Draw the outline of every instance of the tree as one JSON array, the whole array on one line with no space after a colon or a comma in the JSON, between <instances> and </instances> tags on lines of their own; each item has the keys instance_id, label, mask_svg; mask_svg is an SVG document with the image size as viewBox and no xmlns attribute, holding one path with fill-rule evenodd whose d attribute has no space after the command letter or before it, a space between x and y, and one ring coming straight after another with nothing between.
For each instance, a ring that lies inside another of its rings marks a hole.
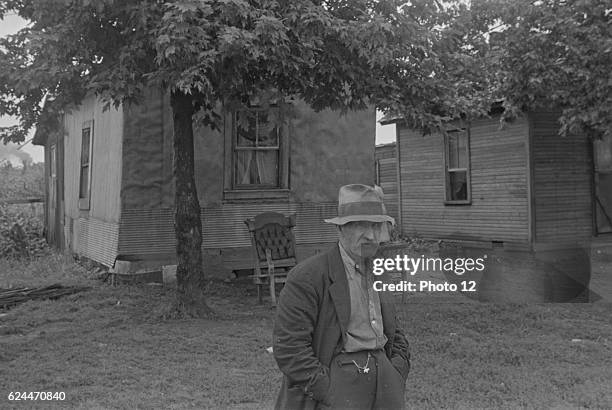
<instances>
[{"instance_id":1,"label":"tree","mask_svg":"<svg viewBox=\"0 0 612 410\"><path fill-rule=\"evenodd\" d=\"M479 0L464 10L463 18L469 21L483 35L492 36L481 56L488 61L488 68L482 72L487 76L498 98L503 98L509 115L521 109L552 108L560 110L560 134L585 133L593 138L612 137L612 8L607 0L519 0L511 2L499 0Z\"/></svg>"},{"instance_id":2,"label":"tree","mask_svg":"<svg viewBox=\"0 0 612 410\"><path fill-rule=\"evenodd\" d=\"M115 105L137 103L146 87L160 87L169 91L173 115L176 194L177 282L180 307L188 314L201 315L208 311L203 294L200 209L194 181L193 122L197 120L214 128L219 122L219 114L214 110L219 102L229 105L246 105L256 97L264 105L287 96L298 96L317 109L329 108L341 110L361 109L373 104L387 111L401 112L407 120L424 129L433 129L456 112L454 78L444 74L445 55L456 63L459 44L438 29L450 15L447 8L425 0L408 3L392 0L182 0L172 1L144 0L9 0L0 2L0 15L13 10L30 22L30 26L0 43L0 113L20 117L20 126L2 130L1 139L21 142L31 127L51 127L56 110L77 104L88 93L93 92ZM40 104L50 97L54 101L43 111Z\"/></svg>"}]
</instances>

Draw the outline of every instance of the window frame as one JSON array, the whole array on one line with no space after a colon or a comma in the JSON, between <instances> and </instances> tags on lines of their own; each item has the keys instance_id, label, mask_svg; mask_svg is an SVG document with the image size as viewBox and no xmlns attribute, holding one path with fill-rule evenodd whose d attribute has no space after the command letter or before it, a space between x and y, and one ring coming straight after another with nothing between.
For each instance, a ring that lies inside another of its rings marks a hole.
<instances>
[{"instance_id":1,"label":"window frame","mask_svg":"<svg viewBox=\"0 0 612 410\"><path fill-rule=\"evenodd\" d=\"M90 210L90 203L92 180L93 154L94 130L94 121L92 120L84 121L81 127L80 144L79 176L78 203L79 210ZM86 165L83 163L83 151L84 131L89 129L89 140L88 161ZM81 196L83 189L83 169L87 165L87 184L85 196Z\"/></svg>"},{"instance_id":2,"label":"window frame","mask_svg":"<svg viewBox=\"0 0 612 410\"><path fill-rule=\"evenodd\" d=\"M444 174L444 205L471 205L472 201L471 190L471 156L470 135L469 128L449 129L443 136L444 158L443 168ZM459 135L465 135L466 164L465 168L450 168L449 164L450 158L450 146L449 139L452 134ZM450 174L456 172L466 172L466 199L458 200L451 199L451 181Z\"/></svg>"},{"instance_id":3,"label":"window frame","mask_svg":"<svg viewBox=\"0 0 612 410\"><path fill-rule=\"evenodd\" d=\"M272 105L268 108L257 106L226 112L224 116L225 161L224 166L224 200L229 200L288 199L289 195L289 153L290 127L287 118L281 113L281 123L279 131L278 147L238 147L237 122L236 118L239 112L247 111L262 112L272 109L280 109L277 105ZM278 152L278 186L262 185L256 185L247 184L240 186L236 180L236 151L249 150L257 151L274 150Z\"/></svg>"}]
</instances>

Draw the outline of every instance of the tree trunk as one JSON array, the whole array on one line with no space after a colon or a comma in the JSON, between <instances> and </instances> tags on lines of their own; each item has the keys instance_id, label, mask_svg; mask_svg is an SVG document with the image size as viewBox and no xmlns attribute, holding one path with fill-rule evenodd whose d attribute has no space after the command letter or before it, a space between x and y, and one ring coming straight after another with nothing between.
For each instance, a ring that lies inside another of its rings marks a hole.
<instances>
[{"instance_id":1,"label":"tree trunk","mask_svg":"<svg viewBox=\"0 0 612 410\"><path fill-rule=\"evenodd\" d=\"M206 316L211 312L205 301L201 246L202 240L202 234L200 208L195 182L194 169L194 144L192 118L194 111L192 97L179 91L174 91L171 95L171 103L173 114L174 138L174 175L176 187L175 194L175 225L177 264L177 307L179 312L186 315L196 317Z\"/></svg>"}]
</instances>

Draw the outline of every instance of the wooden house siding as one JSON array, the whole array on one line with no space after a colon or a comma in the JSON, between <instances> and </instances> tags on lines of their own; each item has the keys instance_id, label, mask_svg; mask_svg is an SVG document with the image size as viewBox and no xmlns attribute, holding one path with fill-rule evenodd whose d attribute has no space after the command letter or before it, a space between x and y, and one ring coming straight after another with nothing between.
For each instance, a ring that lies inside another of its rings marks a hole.
<instances>
[{"instance_id":1,"label":"wooden house siding","mask_svg":"<svg viewBox=\"0 0 612 410\"><path fill-rule=\"evenodd\" d=\"M61 250L64 245L64 196L63 192L64 137L63 132L54 132L46 136L44 151L44 170L45 190L44 213L44 222L47 232L46 240L51 245Z\"/></svg>"},{"instance_id":2,"label":"wooden house siding","mask_svg":"<svg viewBox=\"0 0 612 410\"><path fill-rule=\"evenodd\" d=\"M82 217L84 212L78 208L82 127L84 122L93 120L93 145L91 163L91 189L90 206L88 216L107 222L118 223L120 215L119 191L122 169L122 159L123 109L111 109L104 111L102 102L92 96L85 99L78 110L71 111L65 115L65 156L72 159L65 163L65 178L66 214L73 218Z\"/></svg>"},{"instance_id":3,"label":"wooden house siding","mask_svg":"<svg viewBox=\"0 0 612 410\"><path fill-rule=\"evenodd\" d=\"M234 268L250 267L250 241L244 220L266 210L297 214L297 225L295 231L298 256L313 245L336 241L337 235L334 226L324 223L323 219L336 216L338 188L342 185L355 182L372 183L374 176L372 162L374 157L375 111L353 112L343 116L331 111L315 112L303 103L296 102L296 117L291 119L288 126L289 188L284 197L260 199L256 190L251 191L255 197L248 199L224 198L227 141L224 131L215 131L197 126L194 131L195 178L200 202L203 228L203 251L235 249L240 256L233 255L227 264ZM119 230L118 251L119 255L140 255L149 258L174 258L175 244L173 221L174 188L172 162L172 122L167 96L152 91L143 105L126 108L125 119L123 169L121 188L122 215ZM232 129L227 123L223 130Z\"/></svg>"},{"instance_id":4,"label":"wooden house siding","mask_svg":"<svg viewBox=\"0 0 612 410\"><path fill-rule=\"evenodd\" d=\"M113 266L116 257L118 253L118 243L119 225L115 223L104 222L96 218L79 218L75 221L74 234L73 250L79 254L101 263L109 267Z\"/></svg>"},{"instance_id":5,"label":"wooden house siding","mask_svg":"<svg viewBox=\"0 0 612 410\"><path fill-rule=\"evenodd\" d=\"M399 223L399 197L398 193L396 147L395 143L390 144L375 146L375 169L376 183L383 189L384 195L384 200L387 212L391 216Z\"/></svg>"},{"instance_id":6,"label":"wooden house siding","mask_svg":"<svg viewBox=\"0 0 612 410\"><path fill-rule=\"evenodd\" d=\"M64 141L64 158L71 159L64 162L64 197L65 215L64 228L67 246L73 251L111 266L117 253L117 244L120 213L119 191L121 174L123 111L112 108L105 111L102 102L91 95L85 99L79 108L65 114L64 119L65 136ZM91 159L90 205L88 210L79 209L80 161L81 154L82 126L87 121L93 121L93 143Z\"/></svg>"},{"instance_id":7,"label":"wooden house siding","mask_svg":"<svg viewBox=\"0 0 612 410\"><path fill-rule=\"evenodd\" d=\"M213 208L202 208L203 239L202 250L238 247L250 247L250 237L244 227L244 219L249 218L266 211L272 211L288 214L293 213L297 214L295 233L296 245L332 242L337 239L337 232L333 225L327 224L319 226L323 219L336 216L337 208L337 203L316 204L312 203L270 203L266 204L229 204L223 207ZM167 208L146 210L125 210L121 225L121 236L119 246L122 254L152 255L161 254L170 254L175 251L174 210Z\"/></svg>"},{"instance_id":8,"label":"wooden house siding","mask_svg":"<svg viewBox=\"0 0 612 410\"><path fill-rule=\"evenodd\" d=\"M290 184L293 201L300 203L318 203L337 202L339 188L343 185L354 183L372 184L374 180L374 173L372 165L374 158L376 116L374 108L356 112L350 111L343 115L338 112L327 110L316 112L302 102L297 102L296 107L299 114L291 121L290 140Z\"/></svg>"},{"instance_id":9,"label":"wooden house siding","mask_svg":"<svg viewBox=\"0 0 612 410\"><path fill-rule=\"evenodd\" d=\"M378 159L382 159L395 158L396 156L396 144L397 143L393 142L391 143L376 145L375 150L375 158Z\"/></svg>"},{"instance_id":10,"label":"wooden house siding","mask_svg":"<svg viewBox=\"0 0 612 410\"><path fill-rule=\"evenodd\" d=\"M374 156L375 110L346 113L345 117L328 109L317 113L302 102L295 102L297 116L291 119L289 126L289 194L286 200L268 200L268 202L324 203L337 201L338 190L341 185L355 182L372 183L375 177L371 166ZM173 131L172 120L168 99L159 93L152 92L144 103L137 107L130 107L125 116L123 175L121 187L121 203L123 209L171 208L174 203L174 190L172 160L172 145ZM195 175L200 205L204 208L215 208L234 201L224 197L224 169L230 165L225 163L226 137L223 132L196 126L194 130ZM140 158L150 158L145 165ZM231 125L226 125L223 129L231 129Z\"/></svg>"},{"instance_id":11,"label":"wooden house siding","mask_svg":"<svg viewBox=\"0 0 612 410\"><path fill-rule=\"evenodd\" d=\"M94 115L95 100L91 98L87 98L78 109L65 114L64 119L65 137L64 141L65 157L72 159L64 163L65 199L65 212L66 216L75 220L79 218L80 213L78 205L79 191L79 185L81 145L81 134L83 121L92 120Z\"/></svg>"},{"instance_id":12,"label":"wooden house siding","mask_svg":"<svg viewBox=\"0 0 612 410\"><path fill-rule=\"evenodd\" d=\"M527 139L529 122L523 117L500 129L498 118L475 121L470 128L471 205L445 205L444 144L442 135L424 136L399 124L400 168L402 233L427 237L473 241L499 241L527 247L529 240L529 209L527 173L528 167Z\"/></svg>"},{"instance_id":13,"label":"wooden house siding","mask_svg":"<svg viewBox=\"0 0 612 410\"><path fill-rule=\"evenodd\" d=\"M142 104L125 106L123 144L122 173L120 191L122 209L139 209L172 208L174 204L173 157L173 132L171 111L168 98L164 98L161 92L156 90L149 90ZM196 149L196 167L198 162Z\"/></svg>"},{"instance_id":14,"label":"wooden house siding","mask_svg":"<svg viewBox=\"0 0 612 410\"><path fill-rule=\"evenodd\" d=\"M321 223L323 219L337 216L337 203L268 203L252 204L229 204L222 207L200 209L203 227L203 236L202 251L205 255L204 262L206 268L215 263L223 267L213 266L213 272L222 275L224 270L250 269L252 265L250 239L244 225L243 220L266 211L273 211L285 214L296 213L296 227L294 231L296 242L296 253L300 261L323 249L337 240L337 232L335 226ZM174 210L167 208L146 210L124 210L120 228L121 234L118 246L121 255L131 255L155 264L175 264L176 243L174 229Z\"/></svg>"},{"instance_id":15,"label":"wooden house siding","mask_svg":"<svg viewBox=\"0 0 612 410\"><path fill-rule=\"evenodd\" d=\"M398 195L397 172L397 162L395 158L387 158L378 160L379 184L383 190L385 206L388 214L398 221Z\"/></svg>"},{"instance_id":16,"label":"wooden house siding","mask_svg":"<svg viewBox=\"0 0 612 410\"><path fill-rule=\"evenodd\" d=\"M559 125L557 121L558 114L550 112L536 112L530 114L532 139L533 185L535 220L535 244L558 243L572 244L590 239L593 234L592 174L593 167L590 143L586 135L575 135L564 137L558 135Z\"/></svg>"}]
</instances>

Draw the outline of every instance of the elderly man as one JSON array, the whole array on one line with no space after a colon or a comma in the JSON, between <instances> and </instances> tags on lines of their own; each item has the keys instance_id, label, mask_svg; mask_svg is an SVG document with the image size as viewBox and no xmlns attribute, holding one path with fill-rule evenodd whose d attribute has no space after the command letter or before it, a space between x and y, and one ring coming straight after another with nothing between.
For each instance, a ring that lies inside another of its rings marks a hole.
<instances>
[{"instance_id":1,"label":"elderly man","mask_svg":"<svg viewBox=\"0 0 612 410\"><path fill-rule=\"evenodd\" d=\"M371 270L367 269L368 261L376 252L381 241L388 239L387 223L395 221L385 211L381 188L358 184L342 186L339 192L338 217L324 221L338 226L339 240L328 252L316 255L301 263L290 272L279 299L274 330L273 351L279 367L284 374L282 386L276 404L277 409L403 409L405 382L410 367L408 342L399 328L391 295L373 291Z\"/></svg>"}]
</instances>

